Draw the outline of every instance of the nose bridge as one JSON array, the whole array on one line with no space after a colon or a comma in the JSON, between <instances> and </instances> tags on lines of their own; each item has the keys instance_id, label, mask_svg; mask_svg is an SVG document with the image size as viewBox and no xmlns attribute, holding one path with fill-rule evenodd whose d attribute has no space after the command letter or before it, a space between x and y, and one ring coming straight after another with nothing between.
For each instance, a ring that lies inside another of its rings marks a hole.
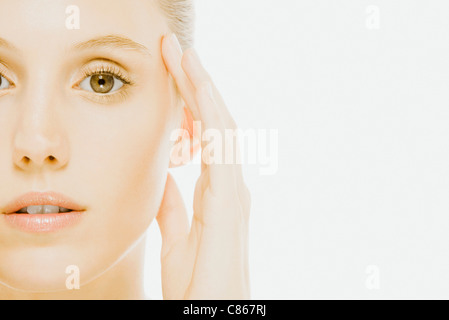
<instances>
[{"instance_id":1,"label":"nose bridge","mask_svg":"<svg viewBox=\"0 0 449 320\"><path fill-rule=\"evenodd\" d=\"M52 85L52 74L43 68L39 71L29 73L19 90L17 97L17 104L18 120L13 143L13 160L16 165L23 169L39 169L45 165L60 166L64 165L67 160L67 147L64 133L62 130L58 107L58 103L61 103L58 97L58 89Z\"/></svg>"}]
</instances>

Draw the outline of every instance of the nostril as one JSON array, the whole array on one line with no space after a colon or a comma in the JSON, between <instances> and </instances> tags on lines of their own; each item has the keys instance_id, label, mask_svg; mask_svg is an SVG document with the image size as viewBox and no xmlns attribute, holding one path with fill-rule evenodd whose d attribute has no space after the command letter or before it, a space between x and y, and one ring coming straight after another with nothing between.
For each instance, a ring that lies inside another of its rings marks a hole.
<instances>
[{"instance_id":1,"label":"nostril","mask_svg":"<svg viewBox=\"0 0 449 320\"><path fill-rule=\"evenodd\" d=\"M55 157L53 156L49 156L49 160L51 161L55 160Z\"/></svg>"},{"instance_id":2,"label":"nostril","mask_svg":"<svg viewBox=\"0 0 449 320\"><path fill-rule=\"evenodd\" d=\"M29 159L26 155L23 159L23 160L26 164L29 163L30 159L30 157Z\"/></svg>"}]
</instances>

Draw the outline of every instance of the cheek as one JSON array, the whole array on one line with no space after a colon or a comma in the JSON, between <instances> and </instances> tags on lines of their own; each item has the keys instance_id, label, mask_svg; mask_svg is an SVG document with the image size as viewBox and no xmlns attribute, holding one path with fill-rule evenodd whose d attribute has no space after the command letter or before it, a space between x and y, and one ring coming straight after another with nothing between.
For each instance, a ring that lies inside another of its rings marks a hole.
<instances>
[{"instance_id":1,"label":"cheek","mask_svg":"<svg viewBox=\"0 0 449 320\"><path fill-rule=\"evenodd\" d=\"M132 101L106 111L102 110L105 119L92 122L82 138L89 142L84 145L85 150L76 153L81 156L78 160L82 168L89 168L80 171L88 181L90 190L91 210L96 214L91 217L90 225L98 227L102 223L101 231L106 239L119 236L121 238L132 238L141 233L151 222L155 216L163 194L167 172L171 145L170 134L175 127L176 110L170 98L168 85L153 86L150 92L133 99ZM91 135L86 134L91 130ZM80 140L78 145L83 145Z\"/></svg>"}]
</instances>

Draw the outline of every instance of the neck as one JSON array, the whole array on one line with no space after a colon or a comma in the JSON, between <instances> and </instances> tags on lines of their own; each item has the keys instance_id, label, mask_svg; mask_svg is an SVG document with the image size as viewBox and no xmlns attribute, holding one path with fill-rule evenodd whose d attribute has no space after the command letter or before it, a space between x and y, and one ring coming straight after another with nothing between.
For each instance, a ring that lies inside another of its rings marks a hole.
<instances>
[{"instance_id":1,"label":"neck","mask_svg":"<svg viewBox=\"0 0 449 320\"><path fill-rule=\"evenodd\" d=\"M81 285L80 289L63 291L50 293L26 293L17 291L0 285L0 299L5 300L113 300L136 300L145 299L144 284L144 274L143 270L145 253L145 237L142 237L137 245L132 248L117 264L96 279L84 285Z\"/></svg>"}]
</instances>

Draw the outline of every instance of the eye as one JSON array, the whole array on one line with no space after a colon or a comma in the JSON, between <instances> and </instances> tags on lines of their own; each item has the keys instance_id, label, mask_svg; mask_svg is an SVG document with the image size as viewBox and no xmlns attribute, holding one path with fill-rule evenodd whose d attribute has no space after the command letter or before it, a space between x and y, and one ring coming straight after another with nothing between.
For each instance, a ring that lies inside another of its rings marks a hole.
<instances>
[{"instance_id":1,"label":"eye","mask_svg":"<svg viewBox=\"0 0 449 320\"><path fill-rule=\"evenodd\" d=\"M114 92L118 90L124 86L124 82L117 77L109 73L97 73L89 76L80 83L79 86L82 89L93 92L101 94L105 94Z\"/></svg>"},{"instance_id":2,"label":"eye","mask_svg":"<svg viewBox=\"0 0 449 320\"><path fill-rule=\"evenodd\" d=\"M0 75L0 90L3 89L7 89L11 87L11 84L10 83L4 76Z\"/></svg>"}]
</instances>

